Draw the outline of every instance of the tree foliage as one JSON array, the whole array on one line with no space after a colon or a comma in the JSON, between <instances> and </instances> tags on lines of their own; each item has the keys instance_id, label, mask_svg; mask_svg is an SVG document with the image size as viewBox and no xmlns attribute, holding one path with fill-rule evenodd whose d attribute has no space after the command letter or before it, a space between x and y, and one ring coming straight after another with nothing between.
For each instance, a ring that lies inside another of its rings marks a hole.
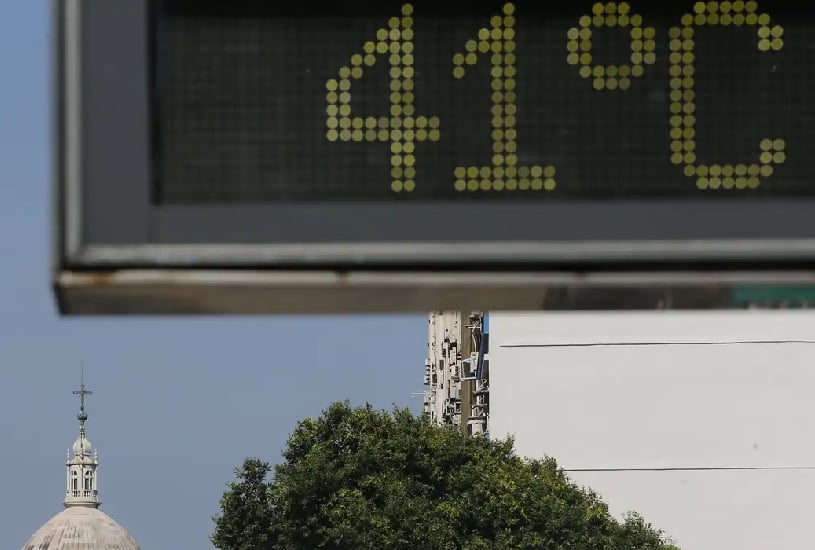
<instances>
[{"instance_id":1,"label":"tree foliage","mask_svg":"<svg viewBox=\"0 0 815 550\"><path fill-rule=\"evenodd\" d=\"M463 435L457 430L437 426L398 407L391 412L374 410L371 406L353 408L346 402L333 404L318 418L308 418L298 423L283 454L284 462L275 466L273 480L266 479L272 467L256 459L246 460L220 501L221 515L215 518L214 545L222 550L421 549L670 550L661 534L633 512L622 521L615 520L597 494L572 483L552 459L530 460L514 455L512 439L497 441Z\"/></svg>"}]
</instances>

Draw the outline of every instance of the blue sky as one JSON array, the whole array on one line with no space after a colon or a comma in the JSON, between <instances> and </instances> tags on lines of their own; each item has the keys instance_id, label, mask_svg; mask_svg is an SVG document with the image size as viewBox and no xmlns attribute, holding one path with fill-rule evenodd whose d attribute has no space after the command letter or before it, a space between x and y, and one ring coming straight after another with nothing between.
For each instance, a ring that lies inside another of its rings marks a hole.
<instances>
[{"instance_id":1,"label":"blue sky","mask_svg":"<svg viewBox=\"0 0 815 550\"><path fill-rule=\"evenodd\" d=\"M410 398L411 391L421 389L427 332L426 316L198 318L59 318L49 286L50 219L49 214L49 16L50 2L43 0L4 1L0 30L0 64L4 75L0 87L0 394L0 549L18 549L38 527L62 509L65 452L76 437L78 400L70 393L79 385L80 363L85 363L87 384L94 393L88 400L90 440L99 448L102 509L121 522L145 549L207 549L219 498L236 465L249 455L276 461L297 419L318 413L331 401L347 398L358 404L367 400L383 408L395 403L420 408L420 398Z\"/></svg>"}]
</instances>

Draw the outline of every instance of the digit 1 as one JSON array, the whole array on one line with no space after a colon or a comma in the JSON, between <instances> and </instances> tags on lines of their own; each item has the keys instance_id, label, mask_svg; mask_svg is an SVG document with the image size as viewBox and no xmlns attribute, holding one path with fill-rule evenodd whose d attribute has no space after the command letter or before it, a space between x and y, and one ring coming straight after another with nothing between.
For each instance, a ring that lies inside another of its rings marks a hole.
<instances>
[{"instance_id":1,"label":"digit 1","mask_svg":"<svg viewBox=\"0 0 815 550\"><path fill-rule=\"evenodd\" d=\"M363 52L351 55L350 66L340 67L337 79L332 78L327 81L326 136L329 141L368 141L389 142L391 154L391 190L395 192L412 192L415 188L415 141L438 141L440 137L439 117L415 116L414 99L413 14L413 6L408 3L402 6L400 17L389 18L388 28L380 28L376 34L376 40L363 43ZM376 65L377 55L387 55L390 66L390 116L373 117L351 116L351 79L360 79L364 73L363 67Z\"/></svg>"},{"instance_id":2,"label":"digit 1","mask_svg":"<svg viewBox=\"0 0 815 550\"><path fill-rule=\"evenodd\" d=\"M630 5L626 2L615 2L601 3L593 4L592 15L583 15L579 20L579 27L570 28L567 32L567 62L571 65L580 65L579 73L584 79L592 78L594 90L625 90L630 87L632 78L641 77L644 73L644 65L652 65L655 61L655 29L651 27L642 28L643 18L637 14L630 14ZM592 65L592 27L630 27L631 47L630 64L610 65Z\"/></svg>"},{"instance_id":3,"label":"digit 1","mask_svg":"<svg viewBox=\"0 0 815 550\"><path fill-rule=\"evenodd\" d=\"M694 6L694 13L684 15L681 19L682 26L670 28L670 55L671 163L684 165L684 175L695 178L698 189L752 189L759 186L761 178L772 176L775 165L785 162L785 143L783 139L762 139L759 144L760 150L758 161L750 164L701 164L696 162L694 67L694 27L698 25L747 26L757 27L758 47L760 51L780 51L783 46L783 28L777 25L771 27L769 14L758 12L757 2L736 0L732 2L697 2Z\"/></svg>"},{"instance_id":4,"label":"digit 1","mask_svg":"<svg viewBox=\"0 0 815 550\"><path fill-rule=\"evenodd\" d=\"M475 65L480 54L491 54L492 142L493 153L491 166L459 166L454 169L456 191L520 190L552 190L556 187L554 166L517 166L516 94L515 41L515 5L507 2L503 7L503 14L494 16L490 20L490 28L479 28L476 39L465 42L465 51L453 56L453 76L458 79L465 77L467 66Z\"/></svg>"}]
</instances>

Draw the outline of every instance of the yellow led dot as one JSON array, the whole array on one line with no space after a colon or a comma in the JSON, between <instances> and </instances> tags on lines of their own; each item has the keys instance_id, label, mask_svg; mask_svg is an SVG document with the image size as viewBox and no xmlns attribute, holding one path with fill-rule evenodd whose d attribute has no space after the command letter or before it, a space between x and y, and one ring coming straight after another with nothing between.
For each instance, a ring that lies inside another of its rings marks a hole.
<instances>
[{"instance_id":1,"label":"yellow led dot","mask_svg":"<svg viewBox=\"0 0 815 550\"><path fill-rule=\"evenodd\" d=\"M783 47L783 40L779 38L776 38L771 40L770 46L772 50L778 51L782 49Z\"/></svg>"},{"instance_id":2,"label":"yellow led dot","mask_svg":"<svg viewBox=\"0 0 815 550\"><path fill-rule=\"evenodd\" d=\"M466 190L466 181L462 179L457 179L454 184L454 186L455 190L461 192Z\"/></svg>"},{"instance_id":3,"label":"yellow led dot","mask_svg":"<svg viewBox=\"0 0 815 550\"><path fill-rule=\"evenodd\" d=\"M490 70L491 76L494 78L499 78L503 75L503 71L502 67L498 66L492 66Z\"/></svg>"},{"instance_id":4,"label":"yellow led dot","mask_svg":"<svg viewBox=\"0 0 815 550\"><path fill-rule=\"evenodd\" d=\"M413 7L411 4L407 3L402 6L402 10L401 11L403 15L411 15L413 12Z\"/></svg>"},{"instance_id":5,"label":"yellow led dot","mask_svg":"<svg viewBox=\"0 0 815 550\"><path fill-rule=\"evenodd\" d=\"M391 17L388 21L388 26L392 29L398 29L398 28L400 24L400 18L396 17Z\"/></svg>"},{"instance_id":6,"label":"yellow led dot","mask_svg":"<svg viewBox=\"0 0 815 550\"><path fill-rule=\"evenodd\" d=\"M437 117L430 117L428 120L428 126L431 128L439 128L440 124L440 119Z\"/></svg>"},{"instance_id":7,"label":"yellow led dot","mask_svg":"<svg viewBox=\"0 0 815 550\"><path fill-rule=\"evenodd\" d=\"M683 118L683 122L684 126L689 127L693 127L695 124L695 116L691 115L685 115Z\"/></svg>"},{"instance_id":8,"label":"yellow led dot","mask_svg":"<svg viewBox=\"0 0 815 550\"><path fill-rule=\"evenodd\" d=\"M759 158L760 162L766 164L772 162L773 154L768 151L764 151L760 154Z\"/></svg>"},{"instance_id":9,"label":"yellow led dot","mask_svg":"<svg viewBox=\"0 0 815 550\"><path fill-rule=\"evenodd\" d=\"M391 145L391 152L394 153L401 153L402 151L402 144L399 142L392 142Z\"/></svg>"},{"instance_id":10,"label":"yellow led dot","mask_svg":"<svg viewBox=\"0 0 815 550\"><path fill-rule=\"evenodd\" d=\"M632 72L632 76L637 77L642 76L644 73L644 68L640 65L635 65L634 67L633 65L631 72Z\"/></svg>"},{"instance_id":11,"label":"yellow led dot","mask_svg":"<svg viewBox=\"0 0 815 550\"><path fill-rule=\"evenodd\" d=\"M638 27L642 25L643 21L643 19L641 15L635 14L630 16L631 25L634 26Z\"/></svg>"},{"instance_id":12,"label":"yellow led dot","mask_svg":"<svg viewBox=\"0 0 815 550\"><path fill-rule=\"evenodd\" d=\"M345 91L350 90L351 86L351 84L350 80L346 79L341 79L338 84L338 86L340 90Z\"/></svg>"},{"instance_id":13,"label":"yellow led dot","mask_svg":"<svg viewBox=\"0 0 815 550\"><path fill-rule=\"evenodd\" d=\"M606 79L606 84L605 84L607 89L612 90L617 89L618 85L618 80L615 78L610 78Z\"/></svg>"},{"instance_id":14,"label":"yellow led dot","mask_svg":"<svg viewBox=\"0 0 815 550\"><path fill-rule=\"evenodd\" d=\"M590 40L592 36L592 31L590 27L588 28L584 28L580 29L579 34L580 41L581 40Z\"/></svg>"},{"instance_id":15,"label":"yellow led dot","mask_svg":"<svg viewBox=\"0 0 815 550\"><path fill-rule=\"evenodd\" d=\"M331 129L327 131L326 136L329 141L336 141L338 138L338 134L337 130L333 129Z\"/></svg>"},{"instance_id":16,"label":"yellow led dot","mask_svg":"<svg viewBox=\"0 0 815 550\"><path fill-rule=\"evenodd\" d=\"M592 13L595 15L600 15L604 13L605 6L601 3L595 3L592 7Z\"/></svg>"},{"instance_id":17,"label":"yellow led dot","mask_svg":"<svg viewBox=\"0 0 815 550\"><path fill-rule=\"evenodd\" d=\"M460 79L461 78L465 75L465 70L462 66L458 66L453 69L453 74L454 78Z\"/></svg>"},{"instance_id":18,"label":"yellow led dot","mask_svg":"<svg viewBox=\"0 0 815 550\"><path fill-rule=\"evenodd\" d=\"M763 151L768 151L772 149L774 145L773 140L767 139L762 139L759 144L760 149Z\"/></svg>"},{"instance_id":19,"label":"yellow led dot","mask_svg":"<svg viewBox=\"0 0 815 550\"><path fill-rule=\"evenodd\" d=\"M402 108L403 114L407 116L411 116L413 115L415 111L415 107L413 105L409 104L405 104Z\"/></svg>"},{"instance_id":20,"label":"yellow led dot","mask_svg":"<svg viewBox=\"0 0 815 550\"><path fill-rule=\"evenodd\" d=\"M738 13L733 15L733 24L736 26L740 26L744 24L746 19L744 15L740 13Z\"/></svg>"},{"instance_id":21,"label":"yellow led dot","mask_svg":"<svg viewBox=\"0 0 815 550\"><path fill-rule=\"evenodd\" d=\"M745 23L748 25L753 26L751 25L756 25L758 21L758 16L754 13L748 13L745 18Z\"/></svg>"},{"instance_id":22,"label":"yellow led dot","mask_svg":"<svg viewBox=\"0 0 815 550\"><path fill-rule=\"evenodd\" d=\"M428 134L428 139L431 141L438 141L440 138L440 131L437 129L432 129Z\"/></svg>"},{"instance_id":23,"label":"yellow led dot","mask_svg":"<svg viewBox=\"0 0 815 550\"><path fill-rule=\"evenodd\" d=\"M692 164L696 161L696 157L695 153L691 152L688 152L684 154L684 162L687 164Z\"/></svg>"},{"instance_id":24,"label":"yellow led dot","mask_svg":"<svg viewBox=\"0 0 815 550\"><path fill-rule=\"evenodd\" d=\"M530 173L530 168L527 166L520 166L522 167L517 167L517 173L518 177L524 178L529 177Z\"/></svg>"},{"instance_id":25,"label":"yellow led dot","mask_svg":"<svg viewBox=\"0 0 815 550\"><path fill-rule=\"evenodd\" d=\"M708 16L707 20L707 24L712 25L717 25L719 22L719 15L716 13L712 13Z\"/></svg>"},{"instance_id":26,"label":"yellow led dot","mask_svg":"<svg viewBox=\"0 0 815 550\"><path fill-rule=\"evenodd\" d=\"M567 63L571 65L577 65L579 62L579 55L575 53L571 53L567 55Z\"/></svg>"},{"instance_id":27,"label":"yellow led dot","mask_svg":"<svg viewBox=\"0 0 815 550\"><path fill-rule=\"evenodd\" d=\"M512 15L508 15L503 18L503 21L504 27L509 28L513 27L515 24L515 19Z\"/></svg>"},{"instance_id":28,"label":"yellow led dot","mask_svg":"<svg viewBox=\"0 0 815 550\"><path fill-rule=\"evenodd\" d=\"M363 60L363 59L362 55L358 54L354 54L351 58L351 64L357 66L362 64Z\"/></svg>"},{"instance_id":29,"label":"yellow led dot","mask_svg":"<svg viewBox=\"0 0 815 550\"><path fill-rule=\"evenodd\" d=\"M705 12L706 8L706 6L704 2L696 2L694 5L693 9L695 13L700 14Z\"/></svg>"},{"instance_id":30,"label":"yellow led dot","mask_svg":"<svg viewBox=\"0 0 815 550\"><path fill-rule=\"evenodd\" d=\"M763 13L758 16L758 24L763 25L768 25L770 22L770 17L767 13Z\"/></svg>"},{"instance_id":31,"label":"yellow led dot","mask_svg":"<svg viewBox=\"0 0 815 550\"><path fill-rule=\"evenodd\" d=\"M772 165L767 164L760 167L760 175L766 177L768 177L772 175L774 171L774 169Z\"/></svg>"},{"instance_id":32,"label":"yellow led dot","mask_svg":"<svg viewBox=\"0 0 815 550\"><path fill-rule=\"evenodd\" d=\"M604 21L604 17L601 15L595 15L592 19L592 23L595 27L599 27L603 26Z\"/></svg>"},{"instance_id":33,"label":"yellow led dot","mask_svg":"<svg viewBox=\"0 0 815 550\"><path fill-rule=\"evenodd\" d=\"M682 126L682 116L678 116L674 115L676 116L671 116L669 121L671 126L674 127L678 127Z\"/></svg>"},{"instance_id":34,"label":"yellow led dot","mask_svg":"<svg viewBox=\"0 0 815 550\"><path fill-rule=\"evenodd\" d=\"M468 40L465 44L465 50L468 52L472 53L476 52L478 46L476 41L472 40Z\"/></svg>"},{"instance_id":35,"label":"yellow led dot","mask_svg":"<svg viewBox=\"0 0 815 550\"><path fill-rule=\"evenodd\" d=\"M633 51L637 52L642 50L643 48L643 44L642 40L632 40L631 47L632 51Z\"/></svg>"},{"instance_id":36,"label":"yellow led dot","mask_svg":"<svg viewBox=\"0 0 815 550\"><path fill-rule=\"evenodd\" d=\"M415 190L415 181L411 180L406 180L404 183L404 190L407 192L411 192Z\"/></svg>"},{"instance_id":37,"label":"yellow led dot","mask_svg":"<svg viewBox=\"0 0 815 550\"><path fill-rule=\"evenodd\" d=\"M529 189L530 185L530 183L529 179L525 178L521 178L519 181L519 187L521 190L525 190Z\"/></svg>"},{"instance_id":38,"label":"yellow led dot","mask_svg":"<svg viewBox=\"0 0 815 550\"><path fill-rule=\"evenodd\" d=\"M735 186L735 182L734 178L730 177L725 177L723 178L722 179L722 186L727 189L731 189Z\"/></svg>"},{"instance_id":39,"label":"yellow led dot","mask_svg":"<svg viewBox=\"0 0 815 550\"><path fill-rule=\"evenodd\" d=\"M630 79L626 77L623 77L619 79L618 85L621 90L625 90L630 88L631 83Z\"/></svg>"},{"instance_id":40,"label":"yellow led dot","mask_svg":"<svg viewBox=\"0 0 815 550\"><path fill-rule=\"evenodd\" d=\"M516 139L517 135L515 134L517 134L516 130L510 128L506 130L505 135L506 139L511 141Z\"/></svg>"},{"instance_id":41,"label":"yellow led dot","mask_svg":"<svg viewBox=\"0 0 815 550\"><path fill-rule=\"evenodd\" d=\"M742 164L738 164L735 166L734 173L737 175L742 176L747 174L748 172L748 168L746 165Z\"/></svg>"},{"instance_id":42,"label":"yellow led dot","mask_svg":"<svg viewBox=\"0 0 815 550\"><path fill-rule=\"evenodd\" d=\"M339 120L339 124L341 128L350 128L351 126L351 119L346 117Z\"/></svg>"},{"instance_id":43,"label":"yellow led dot","mask_svg":"<svg viewBox=\"0 0 815 550\"><path fill-rule=\"evenodd\" d=\"M579 71L580 76L584 78L588 78L591 77L591 73L592 73L591 67L587 66L582 66Z\"/></svg>"},{"instance_id":44,"label":"yellow led dot","mask_svg":"<svg viewBox=\"0 0 815 550\"><path fill-rule=\"evenodd\" d=\"M491 189L492 184L491 180L487 179L482 179L480 182L480 188L482 191L486 191Z\"/></svg>"},{"instance_id":45,"label":"yellow led dot","mask_svg":"<svg viewBox=\"0 0 815 550\"><path fill-rule=\"evenodd\" d=\"M704 14L697 14L694 18L694 24L699 25L704 25L707 21L707 16Z\"/></svg>"},{"instance_id":46,"label":"yellow led dot","mask_svg":"<svg viewBox=\"0 0 815 550\"><path fill-rule=\"evenodd\" d=\"M709 187L713 189L717 189L721 186L722 182L720 178L718 177L711 177L709 180Z\"/></svg>"},{"instance_id":47,"label":"yellow led dot","mask_svg":"<svg viewBox=\"0 0 815 550\"><path fill-rule=\"evenodd\" d=\"M352 68L351 72L351 76L356 79L358 79L362 77L363 73L363 69L359 66L356 66Z\"/></svg>"},{"instance_id":48,"label":"yellow led dot","mask_svg":"<svg viewBox=\"0 0 815 550\"><path fill-rule=\"evenodd\" d=\"M401 192L403 188L403 185L401 181L397 180L393 181L392 180L391 187L392 191L397 192Z\"/></svg>"},{"instance_id":49,"label":"yellow led dot","mask_svg":"<svg viewBox=\"0 0 815 550\"><path fill-rule=\"evenodd\" d=\"M510 3L508 3L504 5L503 10L504 14L508 15L512 15L514 13L515 9L514 4Z\"/></svg>"},{"instance_id":50,"label":"yellow led dot","mask_svg":"<svg viewBox=\"0 0 815 550\"><path fill-rule=\"evenodd\" d=\"M622 27L626 27L630 24L630 20L629 16L623 14L618 16L617 21L618 26Z\"/></svg>"},{"instance_id":51,"label":"yellow led dot","mask_svg":"<svg viewBox=\"0 0 815 550\"><path fill-rule=\"evenodd\" d=\"M605 13L609 14L613 14L617 13L617 6L615 2L607 2L605 6Z\"/></svg>"},{"instance_id":52,"label":"yellow led dot","mask_svg":"<svg viewBox=\"0 0 815 550\"><path fill-rule=\"evenodd\" d=\"M482 179L485 178L489 178L492 174L492 168L488 166L484 166L479 169L477 169L477 173L476 175L481 177Z\"/></svg>"},{"instance_id":53,"label":"yellow led dot","mask_svg":"<svg viewBox=\"0 0 815 550\"><path fill-rule=\"evenodd\" d=\"M727 26L731 24L733 20L733 19L732 15L728 14L722 14L720 17L720 23L723 25Z\"/></svg>"},{"instance_id":54,"label":"yellow led dot","mask_svg":"<svg viewBox=\"0 0 815 550\"><path fill-rule=\"evenodd\" d=\"M377 139L377 134L376 130L370 129L369 129L365 131L365 140L368 141L376 141Z\"/></svg>"},{"instance_id":55,"label":"yellow led dot","mask_svg":"<svg viewBox=\"0 0 815 550\"><path fill-rule=\"evenodd\" d=\"M490 34L490 38L493 40L501 40L503 37L503 33L501 28L495 28L491 30Z\"/></svg>"},{"instance_id":56,"label":"yellow led dot","mask_svg":"<svg viewBox=\"0 0 815 550\"><path fill-rule=\"evenodd\" d=\"M392 166L401 166L403 161L403 159L401 155L395 154L391 156L391 162Z\"/></svg>"},{"instance_id":57,"label":"yellow led dot","mask_svg":"<svg viewBox=\"0 0 815 550\"><path fill-rule=\"evenodd\" d=\"M493 190L498 191L500 191L504 189L504 184L503 180L498 179L493 181L492 186Z\"/></svg>"},{"instance_id":58,"label":"yellow led dot","mask_svg":"<svg viewBox=\"0 0 815 550\"><path fill-rule=\"evenodd\" d=\"M508 153L515 153L517 150L517 143L514 141L508 141L505 145L505 151Z\"/></svg>"},{"instance_id":59,"label":"yellow led dot","mask_svg":"<svg viewBox=\"0 0 815 550\"><path fill-rule=\"evenodd\" d=\"M601 78L595 78L593 81L593 85L594 89L599 90L600 90L604 89L605 85L605 79Z\"/></svg>"},{"instance_id":60,"label":"yellow led dot","mask_svg":"<svg viewBox=\"0 0 815 550\"><path fill-rule=\"evenodd\" d=\"M350 141L351 139L351 130L347 129L342 129L339 133L340 140L345 141Z\"/></svg>"},{"instance_id":61,"label":"yellow led dot","mask_svg":"<svg viewBox=\"0 0 815 550\"><path fill-rule=\"evenodd\" d=\"M591 50L592 44L590 40L589 39L585 39L580 41L578 46L581 51L586 52L590 52Z\"/></svg>"},{"instance_id":62,"label":"yellow led dot","mask_svg":"<svg viewBox=\"0 0 815 550\"><path fill-rule=\"evenodd\" d=\"M408 79L412 78L414 75L414 68L410 66L405 66L407 67L403 67L401 71L403 76Z\"/></svg>"},{"instance_id":63,"label":"yellow led dot","mask_svg":"<svg viewBox=\"0 0 815 550\"><path fill-rule=\"evenodd\" d=\"M388 141L389 137L389 133L388 130L382 129L378 131L377 136L378 140L381 141Z\"/></svg>"},{"instance_id":64,"label":"yellow led dot","mask_svg":"<svg viewBox=\"0 0 815 550\"><path fill-rule=\"evenodd\" d=\"M339 102L344 103L349 103L351 98L351 94L347 92L343 92L338 95Z\"/></svg>"},{"instance_id":65,"label":"yellow led dot","mask_svg":"<svg viewBox=\"0 0 815 550\"><path fill-rule=\"evenodd\" d=\"M556 187L556 180L552 178L548 178L544 180L544 188L546 191L550 191L555 189Z\"/></svg>"},{"instance_id":66,"label":"yellow led dot","mask_svg":"<svg viewBox=\"0 0 815 550\"><path fill-rule=\"evenodd\" d=\"M352 140L355 141L359 142L363 141L364 137L364 131L360 129L356 129L352 131Z\"/></svg>"},{"instance_id":67,"label":"yellow led dot","mask_svg":"<svg viewBox=\"0 0 815 550\"><path fill-rule=\"evenodd\" d=\"M638 66L642 62L643 58L643 54L640 52L633 52L630 57L632 63L633 63Z\"/></svg>"},{"instance_id":68,"label":"yellow led dot","mask_svg":"<svg viewBox=\"0 0 815 550\"><path fill-rule=\"evenodd\" d=\"M576 41L580 34L580 30L576 27L572 27L567 30L567 37L571 42Z\"/></svg>"},{"instance_id":69,"label":"yellow led dot","mask_svg":"<svg viewBox=\"0 0 815 550\"><path fill-rule=\"evenodd\" d=\"M760 180L759 178L754 176L755 177L751 177L747 178L747 184L748 188L754 189L760 186Z\"/></svg>"},{"instance_id":70,"label":"yellow led dot","mask_svg":"<svg viewBox=\"0 0 815 550\"><path fill-rule=\"evenodd\" d=\"M783 34L783 27L777 25L771 28L771 35L776 38L780 38Z\"/></svg>"},{"instance_id":71,"label":"yellow led dot","mask_svg":"<svg viewBox=\"0 0 815 550\"><path fill-rule=\"evenodd\" d=\"M411 28L413 23L413 19L410 17L403 17L401 21L401 25L403 29L409 29Z\"/></svg>"},{"instance_id":72,"label":"yellow led dot","mask_svg":"<svg viewBox=\"0 0 815 550\"><path fill-rule=\"evenodd\" d=\"M586 28L590 27L592 23L592 19L589 15L580 16L579 23L581 27Z\"/></svg>"},{"instance_id":73,"label":"yellow led dot","mask_svg":"<svg viewBox=\"0 0 815 550\"><path fill-rule=\"evenodd\" d=\"M604 22L607 27L613 27L617 25L617 16L612 14L607 16L606 17Z\"/></svg>"},{"instance_id":74,"label":"yellow led dot","mask_svg":"<svg viewBox=\"0 0 815 550\"><path fill-rule=\"evenodd\" d=\"M759 38L767 38L769 37L771 32L769 27L763 26L762 25L757 31Z\"/></svg>"},{"instance_id":75,"label":"yellow led dot","mask_svg":"<svg viewBox=\"0 0 815 550\"><path fill-rule=\"evenodd\" d=\"M411 154L414 150L414 146L413 142L415 139L415 134L413 130L408 129L403 132L403 138L407 143L404 144L404 151Z\"/></svg>"},{"instance_id":76,"label":"yellow led dot","mask_svg":"<svg viewBox=\"0 0 815 550\"><path fill-rule=\"evenodd\" d=\"M655 53L651 52L647 52L643 57L644 63L647 64L654 64L656 59Z\"/></svg>"},{"instance_id":77,"label":"yellow led dot","mask_svg":"<svg viewBox=\"0 0 815 550\"><path fill-rule=\"evenodd\" d=\"M364 124L364 119L360 117L359 117L352 119L352 127L356 129L360 129L363 128Z\"/></svg>"},{"instance_id":78,"label":"yellow led dot","mask_svg":"<svg viewBox=\"0 0 815 550\"><path fill-rule=\"evenodd\" d=\"M743 189L747 187L747 178L743 177L739 177L735 178L735 187L738 189Z\"/></svg>"},{"instance_id":79,"label":"yellow led dot","mask_svg":"<svg viewBox=\"0 0 815 550\"><path fill-rule=\"evenodd\" d=\"M592 55L589 53L585 53L581 54L580 59L581 64L586 65L590 65L592 60Z\"/></svg>"},{"instance_id":80,"label":"yellow led dot","mask_svg":"<svg viewBox=\"0 0 815 550\"><path fill-rule=\"evenodd\" d=\"M490 35L490 30L486 28L482 28L478 30L477 35L479 41L486 41L489 39Z\"/></svg>"},{"instance_id":81,"label":"yellow led dot","mask_svg":"<svg viewBox=\"0 0 815 550\"><path fill-rule=\"evenodd\" d=\"M538 178L534 178L536 179L531 180L531 189L534 190L541 190L543 187L543 183L542 179Z\"/></svg>"},{"instance_id":82,"label":"yellow led dot","mask_svg":"<svg viewBox=\"0 0 815 550\"><path fill-rule=\"evenodd\" d=\"M699 189L707 189L708 187L708 182L707 178L699 177L701 178L697 178L696 182L698 190Z\"/></svg>"},{"instance_id":83,"label":"yellow led dot","mask_svg":"<svg viewBox=\"0 0 815 550\"><path fill-rule=\"evenodd\" d=\"M465 56L465 62L470 65L475 65L477 62L477 55L473 53L470 53Z\"/></svg>"},{"instance_id":84,"label":"yellow led dot","mask_svg":"<svg viewBox=\"0 0 815 550\"><path fill-rule=\"evenodd\" d=\"M517 180L513 179L507 179L505 183L505 188L510 191L517 189Z\"/></svg>"},{"instance_id":85,"label":"yellow led dot","mask_svg":"<svg viewBox=\"0 0 815 550\"><path fill-rule=\"evenodd\" d=\"M683 173L685 176L692 177L696 175L696 170L694 166L690 165L685 165L683 169Z\"/></svg>"},{"instance_id":86,"label":"yellow led dot","mask_svg":"<svg viewBox=\"0 0 815 550\"><path fill-rule=\"evenodd\" d=\"M675 140L670 142L670 149L674 152L678 153L682 151L683 147L683 145L682 141Z\"/></svg>"},{"instance_id":87,"label":"yellow led dot","mask_svg":"<svg viewBox=\"0 0 815 550\"><path fill-rule=\"evenodd\" d=\"M471 179L472 180L468 180L468 182L467 186L469 191L477 191L479 187L479 180Z\"/></svg>"}]
</instances>

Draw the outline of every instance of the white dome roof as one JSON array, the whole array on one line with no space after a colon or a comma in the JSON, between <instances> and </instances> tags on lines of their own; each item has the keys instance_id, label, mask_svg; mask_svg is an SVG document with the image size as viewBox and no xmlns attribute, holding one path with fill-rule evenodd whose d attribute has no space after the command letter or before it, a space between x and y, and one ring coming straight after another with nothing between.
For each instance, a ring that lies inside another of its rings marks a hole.
<instances>
[{"instance_id":1,"label":"white dome roof","mask_svg":"<svg viewBox=\"0 0 815 550\"><path fill-rule=\"evenodd\" d=\"M92 446L91 441L84 437L85 436L80 436L73 445L73 451L76 456L90 456L92 451Z\"/></svg>"},{"instance_id":2,"label":"white dome roof","mask_svg":"<svg viewBox=\"0 0 815 550\"><path fill-rule=\"evenodd\" d=\"M94 507L68 507L50 520L37 531L22 548L22 550L71 550L80 548L84 550L140 550L139 544L112 518Z\"/></svg>"}]
</instances>

